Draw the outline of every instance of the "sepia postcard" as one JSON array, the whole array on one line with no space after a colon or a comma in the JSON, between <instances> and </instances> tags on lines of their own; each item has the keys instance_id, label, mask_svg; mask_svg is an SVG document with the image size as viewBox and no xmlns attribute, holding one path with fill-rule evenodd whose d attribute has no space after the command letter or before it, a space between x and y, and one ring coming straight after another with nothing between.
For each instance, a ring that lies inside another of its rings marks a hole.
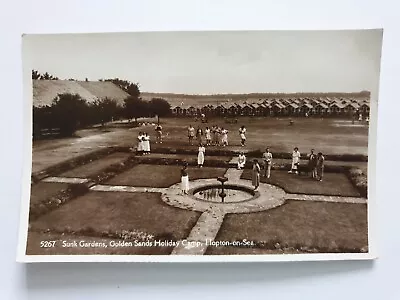
<instances>
[{"instance_id":1,"label":"sepia postcard","mask_svg":"<svg viewBox=\"0 0 400 300\"><path fill-rule=\"evenodd\" d=\"M376 185L375 170L379 84L383 30L379 29L352 30L140 32L125 33L51 34L30 34L22 36L24 104L24 162L21 215L17 262L123 261L174 262L221 262L372 259L377 257L376 232Z\"/></svg>"}]
</instances>

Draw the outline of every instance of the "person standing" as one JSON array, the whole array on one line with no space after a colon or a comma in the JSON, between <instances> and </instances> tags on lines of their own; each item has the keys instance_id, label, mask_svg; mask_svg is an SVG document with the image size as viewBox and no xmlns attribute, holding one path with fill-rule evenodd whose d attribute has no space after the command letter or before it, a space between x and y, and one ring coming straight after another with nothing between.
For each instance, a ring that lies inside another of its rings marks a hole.
<instances>
[{"instance_id":1,"label":"person standing","mask_svg":"<svg viewBox=\"0 0 400 300\"><path fill-rule=\"evenodd\" d=\"M221 140L222 144L224 147L228 145L228 130L223 128L221 130L221 137L222 135Z\"/></svg>"},{"instance_id":2,"label":"person standing","mask_svg":"<svg viewBox=\"0 0 400 300\"><path fill-rule=\"evenodd\" d=\"M272 153L271 153L269 148L266 148L266 150L263 154L264 168L264 177L270 178L272 162Z\"/></svg>"},{"instance_id":3,"label":"person standing","mask_svg":"<svg viewBox=\"0 0 400 300\"><path fill-rule=\"evenodd\" d=\"M214 146L217 145L217 126L215 125L213 125L211 130L212 136L212 143Z\"/></svg>"},{"instance_id":4,"label":"person standing","mask_svg":"<svg viewBox=\"0 0 400 300\"><path fill-rule=\"evenodd\" d=\"M187 167L188 167L188 163L185 161L182 169L181 170L181 190L183 194L188 194L189 188L189 179Z\"/></svg>"},{"instance_id":5,"label":"person standing","mask_svg":"<svg viewBox=\"0 0 400 300\"><path fill-rule=\"evenodd\" d=\"M192 145L193 145L193 141L195 134L195 130L193 126L191 125L189 125L188 130L188 134L189 144Z\"/></svg>"},{"instance_id":6,"label":"person standing","mask_svg":"<svg viewBox=\"0 0 400 300\"><path fill-rule=\"evenodd\" d=\"M246 140L246 131L247 131L245 127L246 126L241 126L240 130L239 128L239 133L241 140L241 146L245 146Z\"/></svg>"},{"instance_id":7,"label":"person standing","mask_svg":"<svg viewBox=\"0 0 400 300\"><path fill-rule=\"evenodd\" d=\"M316 179L316 173L317 155L313 152L316 150L312 149L311 150L310 154L308 154L308 168L311 178Z\"/></svg>"},{"instance_id":8,"label":"person standing","mask_svg":"<svg viewBox=\"0 0 400 300\"><path fill-rule=\"evenodd\" d=\"M291 170L287 173L293 173L298 174L298 168L300 160L301 155L298 149L298 147L295 147L293 152L292 155L292 163Z\"/></svg>"},{"instance_id":9,"label":"person standing","mask_svg":"<svg viewBox=\"0 0 400 300\"><path fill-rule=\"evenodd\" d=\"M150 152L150 136L146 133L144 133L144 137L143 146L144 150L143 148L145 154L149 154Z\"/></svg>"},{"instance_id":10,"label":"person standing","mask_svg":"<svg viewBox=\"0 0 400 300\"><path fill-rule=\"evenodd\" d=\"M143 151L143 139L142 141L143 136L142 132L139 132L137 139L138 139L137 151L138 153L142 153Z\"/></svg>"},{"instance_id":11,"label":"person standing","mask_svg":"<svg viewBox=\"0 0 400 300\"><path fill-rule=\"evenodd\" d=\"M319 152L317 156L316 172L316 176L318 181L322 181L323 177L324 169L324 163L325 159L322 153L323 152Z\"/></svg>"},{"instance_id":12,"label":"person standing","mask_svg":"<svg viewBox=\"0 0 400 300\"><path fill-rule=\"evenodd\" d=\"M252 185L254 186L254 190L257 190L259 186L260 182L260 173L261 169L258 163L258 160L256 159L253 160L252 177Z\"/></svg>"},{"instance_id":13,"label":"person standing","mask_svg":"<svg viewBox=\"0 0 400 300\"><path fill-rule=\"evenodd\" d=\"M156 143L160 143L161 145L162 141L162 126L159 124L158 124L155 129L156 133Z\"/></svg>"},{"instance_id":14,"label":"person standing","mask_svg":"<svg viewBox=\"0 0 400 300\"><path fill-rule=\"evenodd\" d=\"M221 128L218 126L217 125L216 132L216 145L219 146L221 145Z\"/></svg>"},{"instance_id":15,"label":"person standing","mask_svg":"<svg viewBox=\"0 0 400 300\"><path fill-rule=\"evenodd\" d=\"M202 168L204 163L205 157L205 147L200 142L198 150L198 167L201 168Z\"/></svg>"},{"instance_id":16,"label":"person standing","mask_svg":"<svg viewBox=\"0 0 400 300\"><path fill-rule=\"evenodd\" d=\"M244 168L246 163L246 155L245 157L244 152L241 152L238 157L238 170L240 170Z\"/></svg>"},{"instance_id":17,"label":"person standing","mask_svg":"<svg viewBox=\"0 0 400 300\"><path fill-rule=\"evenodd\" d=\"M199 127L198 127L196 131L196 135L197 143L200 144L202 143L203 130Z\"/></svg>"},{"instance_id":18,"label":"person standing","mask_svg":"<svg viewBox=\"0 0 400 300\"><path fill-rule=\"evenodd\" d=\"M205 132L206 145L209 146L211 145L211 131L209 127L206 127Z\"/></svg>"}]
</instances>

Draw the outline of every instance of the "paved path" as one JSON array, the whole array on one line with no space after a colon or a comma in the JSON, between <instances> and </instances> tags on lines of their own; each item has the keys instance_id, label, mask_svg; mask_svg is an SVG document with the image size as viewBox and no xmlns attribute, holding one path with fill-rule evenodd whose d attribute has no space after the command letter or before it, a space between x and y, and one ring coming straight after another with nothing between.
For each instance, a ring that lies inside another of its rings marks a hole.
<instances>
[{"instance_id":1,"label":"paved path","mask_svg":"<svg viewBox=\"0 0 400 300\"><path fill-rule=\"evenodd\" d=\"M254 195L250 200L239 202L229 202L223 203L206 201L198 199L192 195L185 195L181 193L181 187L179 182L168 188L137 187L131 186L105 185L94 185L89 189L93 191L103 192L146 192L161 193L162 199L166 204L182 209L197 211L202 213L186 240L181 241L172 251L172 255L203 255L206 251L209 243L214 240L222 224L225 215L231 213L249 213L263 211L282 205L287 200L312 201L321 201L343 203L368 203L366 198L315 195L291 194L287 193L281 188L265 183L261 183L258 190L259 194ZM229 168L224 175L228 178L228 183L251 188L249 180L240 179L243 171L233 168ZM83 178L49 177L43 180L44 182L81 183L85 183L90 180ZM201 179L189 182L192 190L201 186L220 183L215 179Z\"/></svg>"},{"instance_id":2,"label":"paved path","mask_svg":"<svg viewBox=\"0 0 400 300\"><path fill-rule=\"evenodd\" d=\"M178 246L174 248L171 254L174 255L203 255L206 251L208 246L206 242L214 240L222 224L224 217L224 213L217 211L212 211L210 212L204 212L199 218L197 222L191 231L187 239L189 243L181 241Z\"/></svg>"}]
</instances>

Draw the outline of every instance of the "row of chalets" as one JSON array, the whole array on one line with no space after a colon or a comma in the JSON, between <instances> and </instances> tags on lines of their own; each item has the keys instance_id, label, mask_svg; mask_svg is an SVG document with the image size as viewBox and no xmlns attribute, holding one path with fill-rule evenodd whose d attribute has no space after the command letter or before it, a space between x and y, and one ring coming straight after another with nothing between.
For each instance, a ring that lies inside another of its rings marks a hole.
<instances>
[{"instance_id":1,"label":"row of chalets","mask_svg":"<svg viewBox=\"0 0 400 300\"><path fill-rule=\"evenodd\" d=\"M314 98L303 97L305 98L288 98L260 99L256 101L252 101L246 100L233 102L229 101L219 104L214 105L210 104L202 106L198 105L192 105L188 106L182 105L172 107L172 113L177 116L194 116L202 114L209 115L254 116L283 115L341 115L346 116L360 114L364 116L369 114L370 107L369 98L320 97Z\"/></svg>"}]
</instances>

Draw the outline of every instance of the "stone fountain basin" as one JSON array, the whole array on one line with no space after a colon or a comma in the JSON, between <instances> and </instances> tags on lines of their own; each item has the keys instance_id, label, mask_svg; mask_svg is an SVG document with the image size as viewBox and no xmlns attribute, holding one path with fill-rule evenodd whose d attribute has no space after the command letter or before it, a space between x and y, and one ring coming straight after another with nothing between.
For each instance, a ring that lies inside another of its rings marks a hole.
<instances>
[{"instance_id":1,"label":"stone fountain basin","mask_svg":"<svg viewBox=\"0 0 400 300\"><path fill-rule=\"evenodd\" d=\"M224 190L227 195L224 200L224 203L237 203L249 201L253 200L259 197L261 195L256 191L251 188L246 186L234 184L224 184ZM222 202L222 200L218 193L222 191L222 184L209 184L197 187L189 191L190 196L194 199L207 202L220 203Z\"/></svg>"}]
</instances>

